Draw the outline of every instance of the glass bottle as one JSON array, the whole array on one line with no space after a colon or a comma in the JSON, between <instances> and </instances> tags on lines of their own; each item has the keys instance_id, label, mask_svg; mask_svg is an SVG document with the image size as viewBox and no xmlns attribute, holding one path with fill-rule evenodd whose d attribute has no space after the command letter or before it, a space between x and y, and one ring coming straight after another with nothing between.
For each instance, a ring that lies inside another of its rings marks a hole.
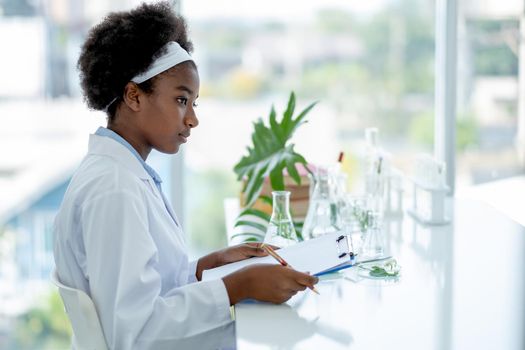
<instances>
[{"instance_id":1,"label":"glass bottle","mask_svg":"<svg viewBox=\"0 0 525 350\"><path fill-rule=\"evenodd\" d=\"M361 247L361 259L370 259L379 258L384 255L384 239L383 234L380 223L380 218L379 214L374 212L368 211L367 214L368 218L367 227L363 243Z\"/></svg>"},{"instance_id":2,"label":"glass bottle","mask_svg":"<svg viewBox=\"0 0 525 350\"><path fill-rule=\"evenodd\" d=\"M348 175L342 172L338 172L334 174L334 182L335 188L334 192L335 204L335 208L336 222L336 226L341 229L343 229L345 224L343 217L342 218L343 214L342 210L346 205Z\"/></svg>"},{"instance_id":3,"label":"glass bottle","mask_svg":"<svg viewBox=\"0 0 525 350\"><path fill-rule=\"evenodd\" d=\"M374 211L382 213L385 189L385 175L388 167L384 154L379 146L378 136L379 132L377 128L367 128L365 131L365 136L367 144L366 148L365 175L365 190L371 201L370 204Z\"/></svg>"},{"instance_id":4,"label":"glass bottle","mask_svg":"<svg viewBox=\"0 0 525 350\"><path fill-rule=\"evenodd\" d=\"M273 201L271 218L267 230L264 241L266 243L281 247L289 246L295 244L298 240L289 209L290 191L273 191L272 193Z\"/></svg>"},{"instance_id":5,"label":"glass bottle","mask_svg":"<svg viewBox=\"0 0 525 350\"><path fill-rule=\"evenodd\" d=\"M310 201L308 210L303 229L303 237L307 239L311 238L315 238L325 234L339 231L339 227L337 225L337 205L333 195L333 186L331 183L331 179L327 170L323 168L318 168L313 193Z\"/></svg>"},{"instance_id":6,"label":"glass bottle","mask_svg":"<svg viewBox=\"0 0 525 350\"><path fill-rule=\"evenodd\" d=\"M376 174L375 167L377 170L377 164L375 164L377 161L381 152L379 146L379 130L376 128L365 128L365 138L366 142L365 151L365 160L364 164L365 176L365 188L367 193L371 192L374 186L373 182Z\"/></svg>"}]
</instances>

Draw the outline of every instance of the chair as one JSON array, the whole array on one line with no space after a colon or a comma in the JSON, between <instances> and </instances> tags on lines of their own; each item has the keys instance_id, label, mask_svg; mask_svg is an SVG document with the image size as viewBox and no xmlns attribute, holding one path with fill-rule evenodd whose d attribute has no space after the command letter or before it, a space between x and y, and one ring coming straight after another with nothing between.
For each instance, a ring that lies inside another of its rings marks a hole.
<instances>
[{"instance_id":1,"label":"chair","mask_svg":"<svg viewBox=\"0 0 525 350\"><path fill-rule=\"evenodd\" d=\"M52 282L57 286L65 307L66 312L72 325L73 333L73 349L82 350L108 350L94 303L88 295L82 291L63 285L60 281L56 269L53 269L51 277Z\"/></svg>"}]
</instances>

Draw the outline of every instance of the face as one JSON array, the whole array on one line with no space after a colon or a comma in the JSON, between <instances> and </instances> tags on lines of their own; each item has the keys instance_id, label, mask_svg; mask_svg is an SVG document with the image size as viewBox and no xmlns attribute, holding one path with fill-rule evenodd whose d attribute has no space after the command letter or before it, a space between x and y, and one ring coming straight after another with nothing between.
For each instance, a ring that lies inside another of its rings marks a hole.
<instances>
[{"instance_id":1,"label":"face","mask_svg":"<svg viewBox=\"0 0 525 350\"><path fill-rule=\"evenodd\" d=\"M144 104L139 117L138 125L142 133L142 137L146 147L150 147L164 153L172 154L178 152L180 145L186 143L192 129L198 125L198 120L195 113L196 101L199 91L199 77L196 69L191 63L182 63L157 76L153 84L153 92L144 98Z\"/></svg>"}]
</instances>

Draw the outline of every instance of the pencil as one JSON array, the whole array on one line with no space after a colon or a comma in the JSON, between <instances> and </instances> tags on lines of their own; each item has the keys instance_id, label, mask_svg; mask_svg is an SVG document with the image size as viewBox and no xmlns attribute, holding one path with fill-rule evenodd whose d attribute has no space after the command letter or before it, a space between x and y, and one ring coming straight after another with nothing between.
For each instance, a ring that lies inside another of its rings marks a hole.
<instances>
[{"instance_id":1,"label":"pencil","mask_svg":"<svg viewBox=\"0 0 525 350\"><path fill-rule=\"evenodd\" d=\"M291 268L293 268L288 263L269 246L262 243L260 247L261 248L263 249L271 256L276 260L283 266L287 266ZM320 294L314 286L310 287L307 288L309 288L314 292L319 295L321 295Z\"/></svg>"}]
</instances>

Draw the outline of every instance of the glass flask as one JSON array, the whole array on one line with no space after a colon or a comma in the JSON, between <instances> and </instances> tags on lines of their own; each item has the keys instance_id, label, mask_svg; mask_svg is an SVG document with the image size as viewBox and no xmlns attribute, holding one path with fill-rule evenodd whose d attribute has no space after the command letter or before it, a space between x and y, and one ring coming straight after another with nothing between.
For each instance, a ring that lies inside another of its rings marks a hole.
<instances>
[{"instance_id":1,"label":"glass flask","mask_svg":"<svg viewBox=\"0 0 525 350\"><path fill-rule=\"evenodd\" d=\"M344 234L345 234L351 238L351 252L357 253L361 246L363 234L360 223L360 212L366 212L366 201L367 197L361 196L357 196L346 193L343 197L343 201L338 206L339 217L340 223L340 227Z\"/></svg>"},{"instance_id":2,"label":"glass flask","mask_svg":"<svg viewBox=\"0 0 525 350\"><path fill-rule=\"evenodd\" d=\"M333 186L328 171L323 168L318 168L315 182L315 186L310 201L307 215L305 219L303 230L303 237L306 239L319 237L324 234L340 231L337 225L338 218L337 205L333 193Z\"/></svg>"},{"instance_id":3,"label":"glass flask","mask_svg":"<svg viewBox=\"0 0 525 350\"><path fill-rule=\"evenodd\" d=\"M385 195L385 180L388 169L388 165L384 153L379 146L378 137L379 132L377 128L367 128L365 131L366 143L367 141L365 160L365 191L371 200L370 205L373 209L375 211L382 213L383 209L383 203Z\"/></svg>"},{"instance_id":4,"label":"glass flask","mask_svg":"<svg viewBox=\"0 0 525 350\"><path fill-rule=\"evenodd\" d=\"M379 214L374 212L368 211L367 214L368 218L368 222L367 229L365 234L363 243L361 247L361 259L371 259L383 257L384 253L384 239L383 234L380 223L380 218Z\"/></svg>"},{"instance_id":5,"label":"glass flask","mask_svg":"<svg viewBox=\"0 0 525 350\"><path fill-rule=\"evenodd\" d=\"M290 191L273 191L272 193L273 201L271 217L264 240L264 242L270 244L281 247L289 246L295 244L298 240L289 209Z\"/></svg>"},{"instance_id":6,"label":"glass flask","mask_svg":"<svg viewBox=\"0 0 525 350\"><path fill-rule=\"evenodd\" d=\"M336 226L341 229L345 228L344 227L345 223L342 217L342 213L341 208L346 205L347 185L348 179L348 175L344 173L340 172L336 172L333 174L334 186L334 192L333 190L336 205L335 208L337 216L336 219Z\"/></svg>"}]
</instances>

